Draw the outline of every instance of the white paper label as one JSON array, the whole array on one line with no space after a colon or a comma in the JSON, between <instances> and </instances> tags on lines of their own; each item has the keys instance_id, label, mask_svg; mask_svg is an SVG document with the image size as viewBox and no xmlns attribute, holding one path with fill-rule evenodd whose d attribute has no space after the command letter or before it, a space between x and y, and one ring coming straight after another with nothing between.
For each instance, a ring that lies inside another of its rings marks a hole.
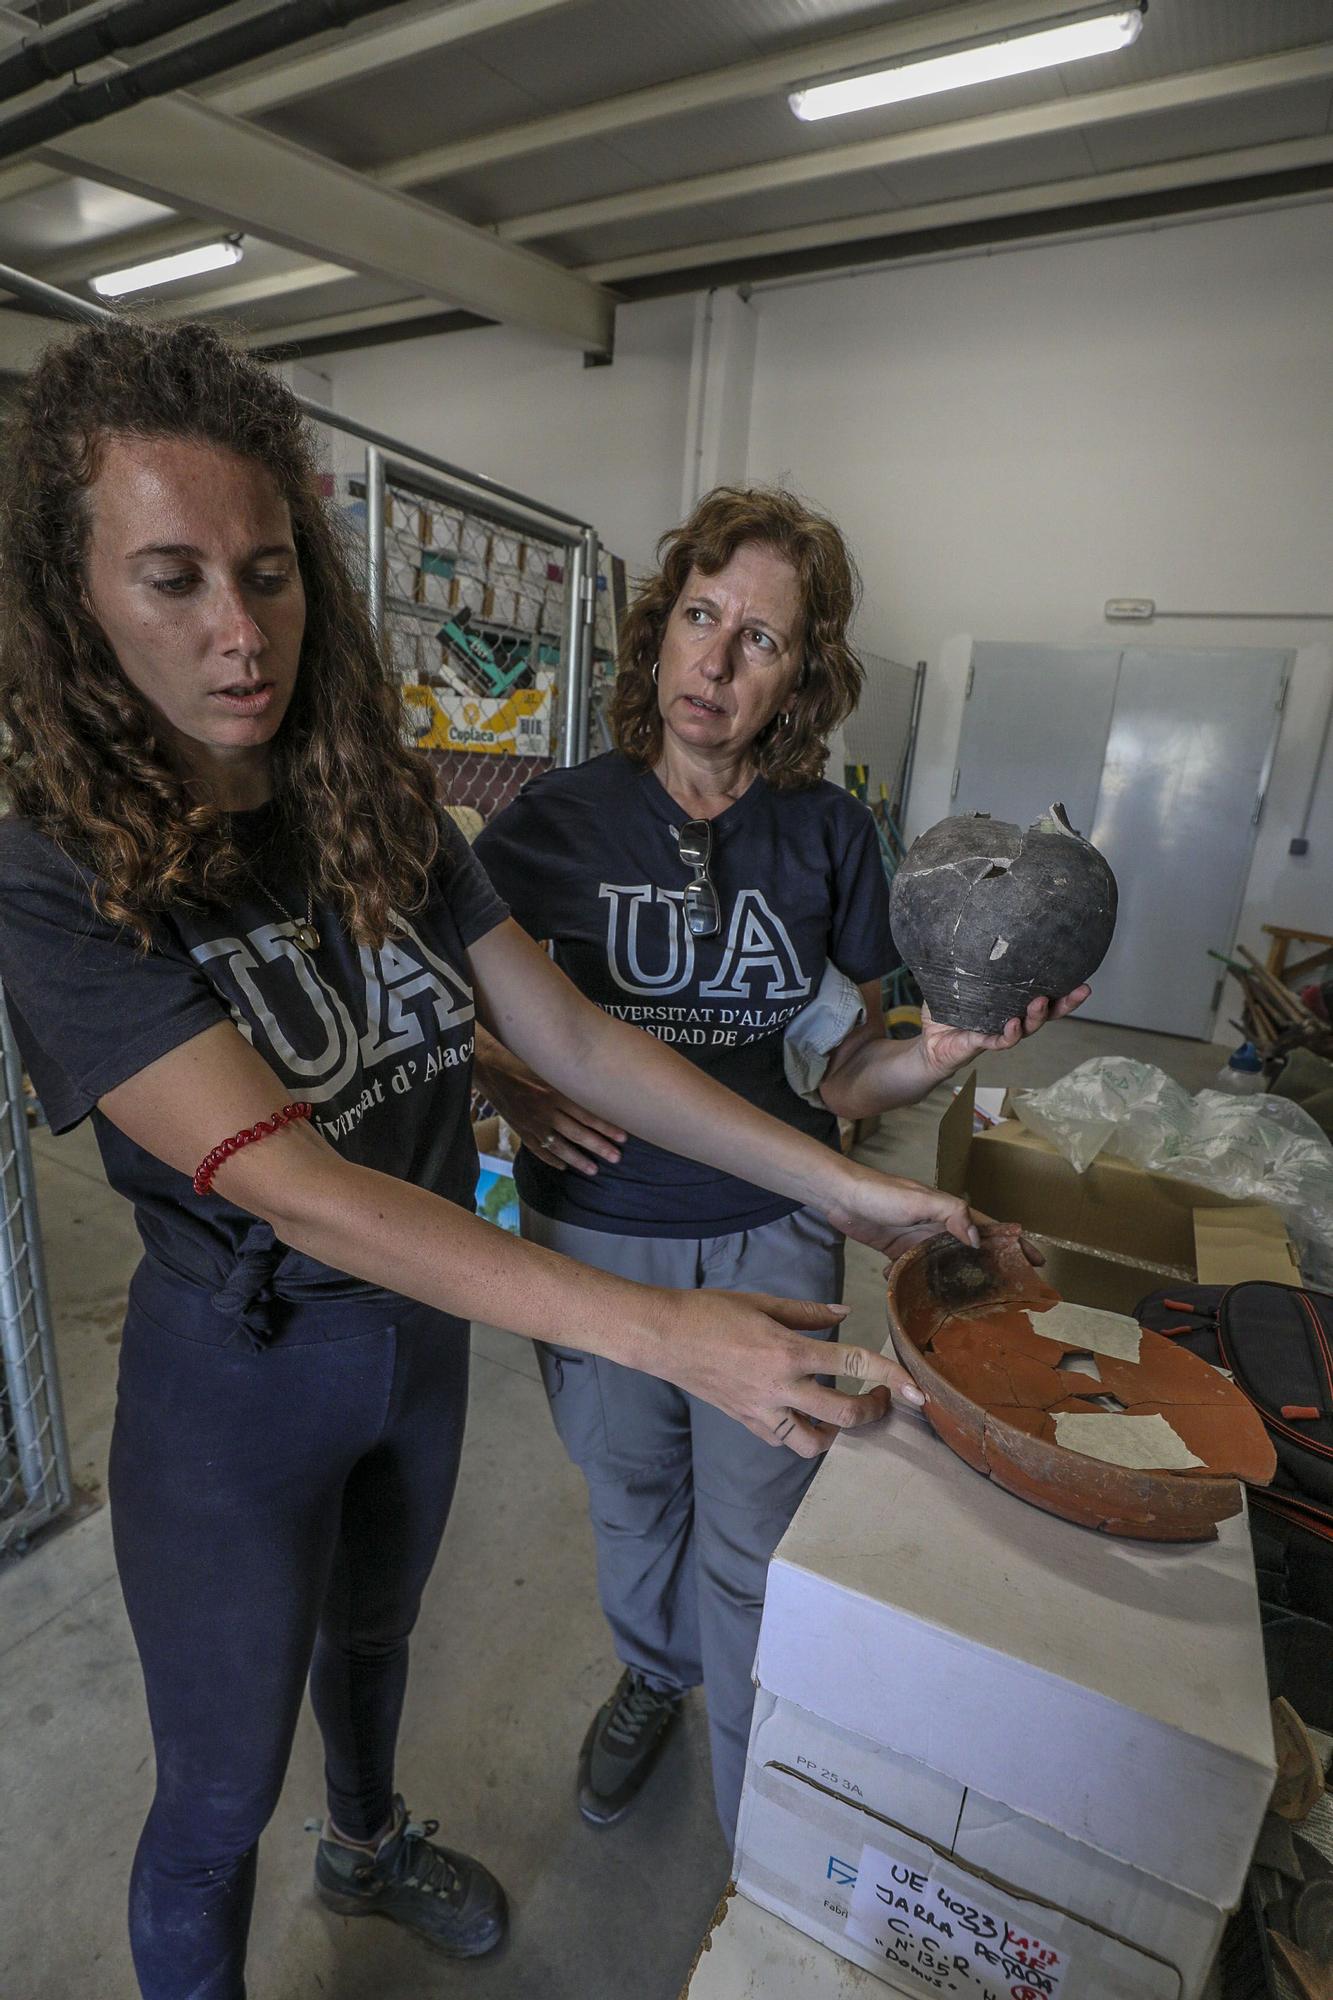
<instances>
[{"instance_id":1,"label":"white paper label","mask_svg":"<svg viewBox=\"0 0 1333 2000\"><path fill-rule=\"evenodd\" d=\"M1129 1317L1061 1300L1045 1312L1033 1313L1031 1323L1037 1333L1060 1341L1068 1346L1132 1363L1138 1363L1141 1349L1141 1328Z\"/></svg>"},{"instance_id":2,"label":"white paper label","mask_svg":"<svg viewBox=\"0 0 1333 2000\"><path fill-rule=\"evenodd\" d=\"M1054 1412L1053 1416L1057 1445L1110 1464L1137 1469L1185 1470L1202 1466L1205 1461L1194 1455L1162 1414L1134 1415L1111 1412Z\"/></svg>"},{"instance_id":3,"label":"white paper label","mask_svg":"<svg viewBox=\"0 0 1333 2000\"><path fill-rule=\"evenodd\" d=\"M1029 1927L1023 1909L941 1863L895 1857L883 1848L867 1845L861 1855L846 1928L850 1935L883 1955L886 1962L921 1992L965 1996L965 2000L1055 2000L1070 1962L1062 1947L1049 1941L1058 1932L1059 1920L1053 1913L1040 1936ZM976 1899L974 1888L983 1890L985 1902Z\"/></svg>"}]
</instances>

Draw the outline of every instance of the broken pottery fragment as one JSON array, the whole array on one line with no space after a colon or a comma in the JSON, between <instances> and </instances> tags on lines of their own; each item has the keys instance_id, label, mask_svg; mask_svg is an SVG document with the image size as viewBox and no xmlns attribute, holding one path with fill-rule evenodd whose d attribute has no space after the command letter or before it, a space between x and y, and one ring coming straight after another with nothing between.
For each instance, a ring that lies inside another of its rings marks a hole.
<instances>
[{"instance_id":1,"label":"broken pottery fragment","mask_svg":"<svg viewBox=\"0 0 1333 2000\"><path fill-rule=\"evenodd\" d=\"M888 1286L888 1320L896 1356L925 1394L925 1413L936 1433L964 1460L1017 1497L1078 1524L1133 1538L1172 1541L1211 1539L1218 1522L1240 1511L1242 1482L1266 1485L1277 1469L1273 1448L1256 1410L1226 1376L1184 1349L1120 1316L1068 1308L1028 1262L1016 1237L986 1238L978 1251L940 1234L909 1253L893 1267Z\"/></svg>"},{"instance_id":2,"label":"broken pottery fragment","mask_svg":"<svg viewBox=\"0 0 1333 2000\"><path fill-rule=\"evenodd\" d=\"M1118 892L1114 875L1101 853L1071 827L1062 805L1056 804L1028 829L978 813L940 820L914 842L892 885L892 927L898 950L917 979L934 1019L952 1026L997 1034L1036 997L1060 998L1090 977L1105 956L1114 932Z\"/></svg>"}]
</instances>

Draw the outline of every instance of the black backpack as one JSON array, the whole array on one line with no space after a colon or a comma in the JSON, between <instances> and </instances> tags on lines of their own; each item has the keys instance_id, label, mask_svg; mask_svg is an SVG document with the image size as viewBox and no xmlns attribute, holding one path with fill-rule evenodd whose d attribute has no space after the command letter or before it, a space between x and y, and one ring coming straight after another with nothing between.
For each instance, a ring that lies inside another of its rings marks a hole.
<instances>
[{"instance_id":1,"label":"black backpack","mask_svg":"<svg viewBox=\"0 0 1333 2000\"><path fill-rule=\"evenodd\" d=\"M1143 1298L1133 1315L1145 1329L1174 1339L1212 1364L1226 1368L1262 1417L1278 1457L1277 1473L1271 1486L1247 1488L1271 1693L1285 1695L1310 1725L1333 1730L1333 1293L1267 1281L1247 1281L1231 1286L1173 1285Z\"/></svg>"}]
</instances>

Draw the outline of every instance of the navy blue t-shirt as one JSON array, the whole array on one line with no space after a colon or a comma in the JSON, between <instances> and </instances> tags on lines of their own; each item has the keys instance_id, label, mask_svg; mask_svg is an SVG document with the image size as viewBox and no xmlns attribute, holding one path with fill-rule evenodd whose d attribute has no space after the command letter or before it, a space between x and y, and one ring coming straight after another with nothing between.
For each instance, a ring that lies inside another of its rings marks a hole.
<instances>
[{"instance_id":1,"label":"navy blue t-shirt","mask_svg":"<svg viewBox=\"0 0 1333 2000\"><path fill-rule=\"evenodd\" d=\"M783 1031L814 995L828 960L857 984L880 977L897 965L889 924L889 898L872 818L864 806L829 782L783 794L759 778L714 821L710 873L721 901L721 932L708 940L689 936L682 894L693 873L679 858L674 830L688 817L653 775L615 751L580 766L539 775L480 835L474 850L518 922L534 938L551 940L558 965L598 1007L657 1036L753 1104L829 1144L837 1144L836 1120L828 1111L807 1105L785 1082ZM595 1177L549 1169L524 1148L515 1169L519 1191L532 1208L560 1220L623 1234L703 1238L753 1228L791 1212L798 1203L630 1137L616 1166L600 1163Z\"/></svg>"},{"instance_id":2,"label":"navy blue t-shirt","mask_svg":"<svg viewBox=\"0 0 1333 2000\"><path fill-rule=\"evenodd\" d=\"M307 895L282 839L274 806L234 815L235 832L258 883L222 911L176 909L155 927L155 946L145 955L132 934L96 913L88 872L22 820L0 821L0 973L16 1038L53 1131L67 1131L90 1113L109 1182L131 1200L148 1254L171 1273L212 1290L225 1285L267 1227L215 1194L197 1197L188 1179L130 1140L95 1108L100 1097L219 1021L232 1020L295 1096L313 1102L313 1124L343 1156L433 1191L467 1210L473 1207L477 1169L469 1116L474 1014L466 948L505 918L505 909L450 820L428 903L378 952L354 943L331 907L314 906L321 943L309 957L292 940L293 916L305 917ZM284 1298L303 1300L375 1292L360 1281L280 1246L272 1286ZM200 1156L219 1135L200 1131Z\"/></svg>"}]
</instances>

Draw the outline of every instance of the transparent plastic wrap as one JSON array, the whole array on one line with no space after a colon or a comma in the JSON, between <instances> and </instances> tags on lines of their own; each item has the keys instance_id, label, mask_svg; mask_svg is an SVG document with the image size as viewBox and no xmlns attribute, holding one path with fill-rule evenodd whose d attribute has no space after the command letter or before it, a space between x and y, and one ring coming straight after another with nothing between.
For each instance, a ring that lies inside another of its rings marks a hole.
<instances>
[{"instance_id":1,"label":"transparent plastic wrap","mask_svg":"<svg viewBox=\"0 0 1333 2000\"><path fill-rule=\"evenodd\" d=\"M1295 1103L1268 1095L1239 1098L1211 1089L1192 1095L1157 1068L1122 1056L1090 1059L1045 1089L1015 1093L1014 1108L1023 1124L1053 1145L1081 1173L1103 1149L1148 1170L1158 1170L1241 1200L1262 1200L1282 1214L1309 1282L1333 1288L1333 1147L1313 1119Z\"/></svg>"}]
</instances>

